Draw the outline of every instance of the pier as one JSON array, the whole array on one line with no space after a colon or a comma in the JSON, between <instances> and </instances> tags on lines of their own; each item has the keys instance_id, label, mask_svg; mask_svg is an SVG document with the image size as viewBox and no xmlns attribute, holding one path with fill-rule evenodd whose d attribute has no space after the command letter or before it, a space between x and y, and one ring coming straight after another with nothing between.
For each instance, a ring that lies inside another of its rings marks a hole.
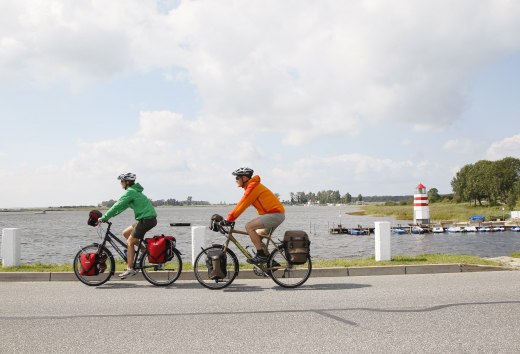
<instances>
[{"instance_id":1,"label":"pier","mask_svg":"<svg viewBox=\"0 0 520 354\"><path fill-rule=\"evenodd\" d=\"M329 233L332 234L338 234L359 235L369 235L374 233L375 228L373 227L364 227L360 225L356 227L343 227L340 223L336 226L331 228L329 228Z\"/></svg>"},{"instance_id":2,"label":"pier","mask_svg":"<svg viewBox=\"0 0 520 354\"><path fill-rule=\"evenodd\" d=\"M395 235L407 234L452 233L488 232L490 233L504 231L511 231L520 232L520 219L513 222L508 222L497 220L495 221L481 221L477 222L473 221L462 222L450 221L443 221L427 224L411 224L403 225L399 224L391 227L391 233ZM374 233L375 228L358 225L355 227L349 227L338 224L329 228L329 234L338 234L366 236Z\"/></svg>"}]
</instances>

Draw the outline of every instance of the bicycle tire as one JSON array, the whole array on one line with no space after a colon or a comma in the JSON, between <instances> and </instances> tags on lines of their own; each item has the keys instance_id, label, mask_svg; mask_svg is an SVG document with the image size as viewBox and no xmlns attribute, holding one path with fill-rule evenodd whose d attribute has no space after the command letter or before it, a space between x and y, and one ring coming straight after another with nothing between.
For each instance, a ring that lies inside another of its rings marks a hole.
<instances>
[{"instance_id":1,"label":"bicycle tire","mask_svg":"<svg viewBox=\"0 0 520 354\"><path fill-rule=\"evenodd\" d=\"M300 286L305 283L310 276L312 271L312 263L310 255L307 256L307 260L304 264L296 265L288 262L284 248L281 246L272 251L268 259L267 264L270 269L268 273L269 275L275 283L285 288L295 288Z\"/></svg>"},{"instance_id":2,"label":"bicycle tire","mask_svg":"<svg viewBox=\"0 0 520 354\"><path fill-rule=\"evenodd\" d=\"M228 248L226 249L227 265L226 267L227 273L226 277L222 279L211 279L208 273L208 268L206 264L207 254L208 250L222 250L222 245L214 245L213 246L203 249L196 258L194 264L194 273L197 280L201 285L211 290L222 289L230 285L238 275L239 269L239 263L235 253Z\"/></svg>"},{"instance_id":3,"label":"bicycle tire","mask_svg":"<svg viewBox=\"0 0 520 354\"><path fill-rule=\"evenodd\" d=\"M99 244L91 244L80 249L74 258L73 265L74 272L76 276L80 281L86 285L91 286L99 286L103 284L109 280L115 271L115 263L114 258L110 251L104 246L100 248ZM98 253L98 257L106 257L105 264L106 266L104 270L97 264L99 274L94 275L90 275L81 274L82 270L81 263L81 255L89 253Z\"/></svg>"},{"instance_id":4,"label":"bicycle tire","mask_svg":"<svg viewBox=\"0 0 520 354\"><path fill-rule=\"evenodd\" d=\"M152 284L156 286L168 286L175 282L179 277L182 271L182 261L180 253L176 248L172 248L173 256L168 262L158 264L149 262L148 257L148 251L145 252L141 258L140 264L141 270L145 279Z\"/></svg>"}]
</instances>

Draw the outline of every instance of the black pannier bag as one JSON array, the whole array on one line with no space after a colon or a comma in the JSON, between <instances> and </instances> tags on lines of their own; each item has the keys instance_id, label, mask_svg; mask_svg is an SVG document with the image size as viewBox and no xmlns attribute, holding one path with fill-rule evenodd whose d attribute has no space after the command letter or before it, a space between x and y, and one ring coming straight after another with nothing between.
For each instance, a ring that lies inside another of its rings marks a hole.
<instances>
[{"instance_id":1,"label":"black pannier bag","mask_svg":"<svg viewBox=\"0 0 520 354\"><path fill-rule=\"evenodd\" d=\"M220 231L219 224L220 222L224 220L224 219L221 215L217 214L213 214L211 218L209 229L215 232L219 232Z\"/></svg>"},{"instance_id":2,"label":"black pannier bag","mask_svg":"<svg viewBox=\"0 0 520 354\"><path fill-rule=\"evenodd\" d=\"M297 265L306 263L310 250L310 241L308 236L305 231L297 230L291 230L285 232L283 241L288 259L289 262Z\"/></svg>"},{"instance_id":3,"label":"black pannier bag","mask_svg":"<svg viewBox=\"0 0 520 354\"><path fill-rule=\"evenodd\" d=\"M213 249L206 252L207 257L206 262L208 270L208 277L213 280L216 279L224 279L227 275L227 258L225 252L217 249Z\"/></svg>"}]
</instances>

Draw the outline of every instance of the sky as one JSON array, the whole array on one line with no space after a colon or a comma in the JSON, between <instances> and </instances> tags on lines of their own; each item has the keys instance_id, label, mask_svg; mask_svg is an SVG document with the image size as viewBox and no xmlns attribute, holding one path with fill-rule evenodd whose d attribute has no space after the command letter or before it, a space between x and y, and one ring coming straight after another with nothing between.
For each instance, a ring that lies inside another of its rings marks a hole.
<instances>
[{"instance_id":1,"label":"sky","mask_svg":"<svg viewBox=\"0 0 520 354\"><path fill-rule=\"evenodd\" d=\"M234 203L243 195L230 172L244 165L253 168L265 185L286 201L291 192L316 192L330 189L357 195L411 195L419 183L443 193L452 193L450 182L462 166L484 159L496 160L509 156L520 158L520 2L501 0L414 1L202 0L192 1L114 0L66 1L50 0L2 0L0 10L0 208L93 205L122 196L117 175L133 171L149 199L187 199Z\"/></svg>"}]
</instances>

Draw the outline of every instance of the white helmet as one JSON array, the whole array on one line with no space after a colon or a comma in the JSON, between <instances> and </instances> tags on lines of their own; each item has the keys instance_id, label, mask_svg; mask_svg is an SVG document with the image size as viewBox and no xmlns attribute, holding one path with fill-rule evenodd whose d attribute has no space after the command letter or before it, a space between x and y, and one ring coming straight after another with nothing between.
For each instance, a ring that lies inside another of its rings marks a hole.
<instances>
[{"instance_id":1,"label":"white helmet","mask_svg":"<svg viewBox=\"0 0 520 354\"><path fill-rule=\"evenodd\" d=\"M125 174L121 174L118 176L118 180L131 181L135 181L136 179L136 175L132 173L123 173Z\"/></svg>"},{"instance_id":2,"label":"white helmet","mask_svg":"<svg viewBox=\"0 0 520 354\"><path fill-rule=\"evenodd\" d=\"M246 176L250 178L253 176L254 171L251 169L247 167L240 167L240 168L232 172L232 175L239 176Z\"/></svg>"}]
</instances>

